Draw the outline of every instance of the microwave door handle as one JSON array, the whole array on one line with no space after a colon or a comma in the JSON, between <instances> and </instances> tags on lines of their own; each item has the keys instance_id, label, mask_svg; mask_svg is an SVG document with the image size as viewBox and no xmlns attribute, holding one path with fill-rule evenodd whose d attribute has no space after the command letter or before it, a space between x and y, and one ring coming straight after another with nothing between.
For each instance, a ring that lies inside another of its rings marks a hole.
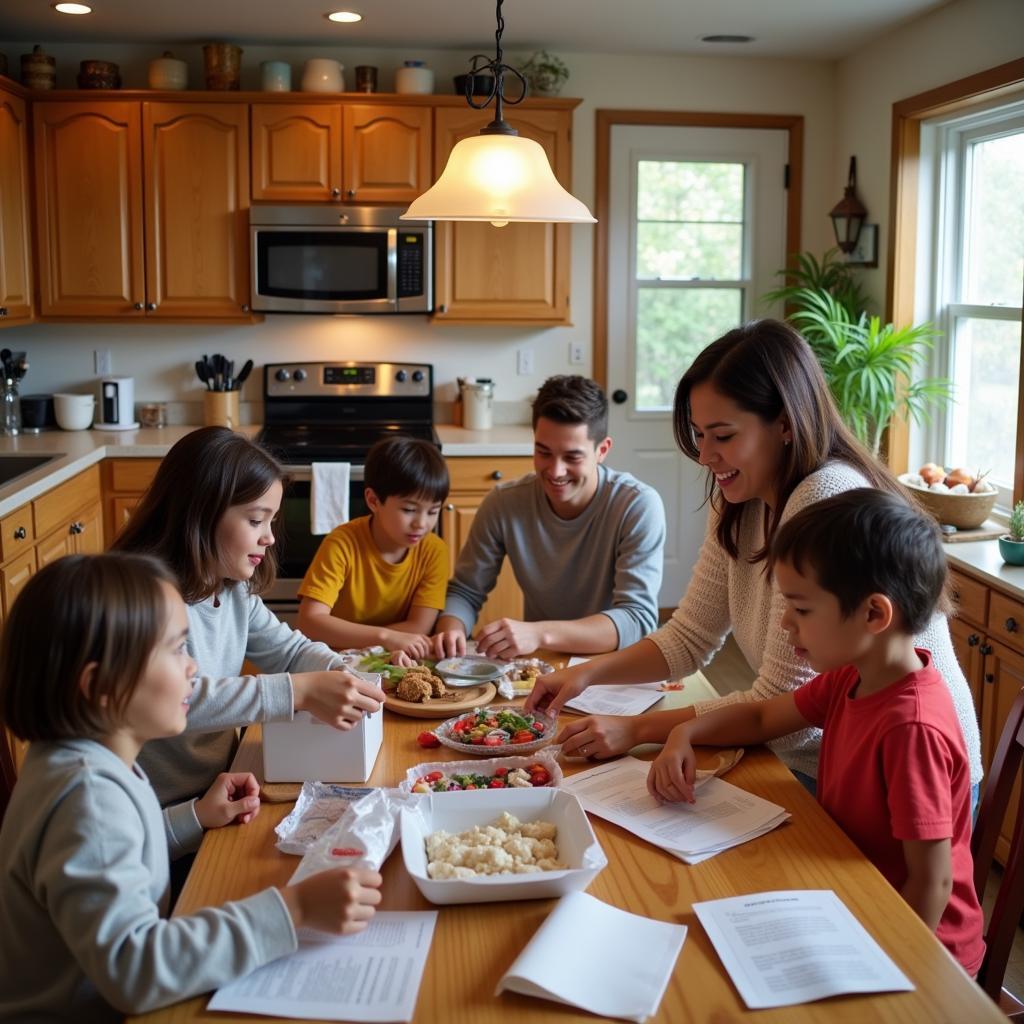
<instances>
[{"instance_id":1,"label":"microwave door handle","mask_svg":"<svg viewBox=\"0 0 1024 1024\"><path fill-rule=\"evenodd\" d=\"M396 308L398 303L397 286L397 229L391 227L387 232L387 296L389 304Z\"/></svg>"}]
</instances>

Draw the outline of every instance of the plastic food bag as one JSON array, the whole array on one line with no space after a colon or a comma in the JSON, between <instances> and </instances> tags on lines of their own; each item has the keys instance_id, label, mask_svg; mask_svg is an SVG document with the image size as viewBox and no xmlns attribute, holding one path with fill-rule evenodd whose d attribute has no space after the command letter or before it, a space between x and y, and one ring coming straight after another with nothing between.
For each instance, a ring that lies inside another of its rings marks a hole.
<instances>
[{"instance_id":1,"label":"plastic food bag","mask_svg":"<svg viewBox=\"0 0 1024 1024\"><path fill-rule=\"evenodd\" d=\"M303 855L323 833L328 828L339 820L351 804L372 792L370 787L355 788L307 780L302 786L294 808L274 829L278 837L277 849L288 854Z\"/></svg>"}]
</instances>

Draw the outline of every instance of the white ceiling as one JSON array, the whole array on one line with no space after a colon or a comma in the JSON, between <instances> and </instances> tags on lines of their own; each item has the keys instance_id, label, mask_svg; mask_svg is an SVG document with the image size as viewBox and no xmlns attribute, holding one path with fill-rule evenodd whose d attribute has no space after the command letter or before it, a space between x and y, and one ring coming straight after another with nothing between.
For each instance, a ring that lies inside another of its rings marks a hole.
<instances>
[{"instance_id":1,"label":"white ceiling","mask_svg":"<svg viewBox=\"0 0 1024 1024\"><path fill-rule=\"evenodd\" d=\"M0 40L31 42L96 42L199 43L216 39L251 44L323 44L329 41L339 46L414 47L421 49L469 49L494 52L495 13L494 0L88 0L95 10L89 16L75 17L55 13L49 0L4 0L0 5ZM510 52L544 48L554 51L641 54L730 54L768 57L839 58L901 24L944 5L949 0L506 0L504 45ZM753 35L754 43L714 45L701 42L701 37L711 33ZM339 8L361 12L364 21L352 26L327 22L325 14Z\"/></svg>"}]
</instances>

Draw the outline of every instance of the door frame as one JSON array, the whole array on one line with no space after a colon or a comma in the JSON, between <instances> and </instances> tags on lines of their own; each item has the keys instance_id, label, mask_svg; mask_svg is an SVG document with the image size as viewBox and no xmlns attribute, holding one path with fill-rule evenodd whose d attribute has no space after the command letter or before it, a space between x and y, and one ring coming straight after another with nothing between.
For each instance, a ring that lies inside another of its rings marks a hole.
<instances>
[{"instance_id":1,"label":"door frame","mask_svg":"<svg viewBox=\"0 0 1024 1024\"><path fill-rule=\"evenodd\" d=\"M610 213L610 139L614 125L638 125L688 127L780 129L788 132L787 162L789 169L786 220L786 253L791 254L800 250L804 117L800 115L751 114L652 110L615 110L597 109L595 113L596 122L595 155L595 210L597 221L594 238L593 325L593 377L603 388L608 388L608 325L607 288L609 275L608 220Z\"/></svg>"}]
</instances>

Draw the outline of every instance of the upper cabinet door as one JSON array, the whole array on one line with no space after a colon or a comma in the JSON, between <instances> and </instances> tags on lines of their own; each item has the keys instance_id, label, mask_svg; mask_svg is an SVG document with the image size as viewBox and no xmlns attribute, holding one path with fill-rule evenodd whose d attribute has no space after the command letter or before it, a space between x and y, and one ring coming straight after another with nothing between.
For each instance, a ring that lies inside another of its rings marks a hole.
<instances>
[{"instance_id":1,"label":"upper cabinet door","mask_svg":"<svg viewBox=\"0 0 1024 1024\"><path fill-rule=\"evenodd\" d=\"M290 201L295 200L327 201L340 199L342 195L342 124L341 107L337 104L302 105L286 104L253 104L251 111L252 137L252 199L258 200Z\"/></svg>"},{"instance_id":2,"label":"upper cabinet door","mask_svg":"<svg viewBox=\"0 0 1024 1024\"><path fill-rule=\"evenodd\" d=\"M409 203L430 187L430 163L432 111L430 107L408 107L367 104L345 104L344 109L345 143L343 156L344 166L344 200L357 203L377 202Z\"/></svg>"},{"instance_id":3,"label":"upper cabinet door","mask_svg":"<svg viewBox=\"0 0 1024 1024\"><path fill-rule=\"evenodd\" d=\"M143 103L143 144L145 181L147 313L152 317L248 317L249 311L248 213L249 203L249 147L247 107L239 103Z\"/></svg>"},{"instance_id":4,"label":"upper cabinet door","mask_svg":"<svg viewBox=\"0 0 1024 1024\"><path fill-rule=\"evenodd\" d=\"M569 324L570 224L512 223L500 228L482 222L438 222L435 232L436 254L435 316L446 320L523 322ZM539 143L545 150L557 179L566 189L571 187L570 111L516 108L505 110L505 120L523 136ZM441 176L448 156L458 141L473 135L493 119L493 112L459 108L438 108L435 120L435 179Z\"/></svg>"},{"instance_id":5,"label":"upper cabinet door","mask_svg":"<svg viewBox=\"0 0 1024 1024\"><path fill-rule=\"evenodd\" d=\"M30 258L29 198L27 148L28 140L25 104L23 100L0 91L0 325L28 320L32 314L32 296Z\"/></svg>"},{"instance_id":6,"label":"upper cabinet door","mask_svg":"<svg viewBox=\"0 0 1024 1024\"><path fill-rule=\"evenodd\" d=\"M140 111L138 102L55 103L35 102L33 112L40 285L40 312L44 315L89 317L143 315L144 295Z\"/></svg>"}]
</instances>

